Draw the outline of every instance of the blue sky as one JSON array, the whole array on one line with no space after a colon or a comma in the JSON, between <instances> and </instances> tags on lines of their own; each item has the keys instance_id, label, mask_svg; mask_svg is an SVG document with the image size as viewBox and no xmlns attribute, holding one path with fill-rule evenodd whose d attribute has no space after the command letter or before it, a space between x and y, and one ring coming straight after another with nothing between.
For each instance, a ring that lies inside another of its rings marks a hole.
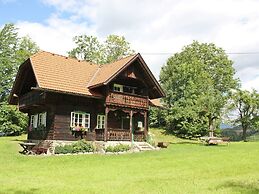
<instances>
[{"instance_id":1,"label":"blue sky","mask_svg":"<svg viewBox=\"0 0 259 194\"><path fill-rule=\"evenodd\" d=\"M203 42L211 42L222 48L228 53L242 53L259 52L259 0L253 0L172 0L111 0L107 1L103 0L0 0L0 27L9 22L14 23L19 29L19 36L29 35L42 49L59 54L66 55L68 51L72 49L74 45L72 40L74 36L82 34L93 35L102 40L108 35L112 34L123 35L131 44L131 46L135 51L140 52L154 74L158 78L161 67L173 53L181 51L182 47L191 43L194 39ZM241 79L243 88L247 89L256 88L259 92L259 54L233 54L228 56L234 61L234 66L236 70L236 76Z\"/></svg>"},{"instance_id":2,"label":"blue sky","mask_svg":"<svg viewBox=\"0 0 259 194\"><path fill-rule=\"evenodd\" d=\"M54 12L56 8L45 4L40 1L36 0L0 0L0 24L3 24L9 22L15 23L18 21L22 20L34 22L42 22L48 18L50 14Z\"/></svg>"}]
</instances>

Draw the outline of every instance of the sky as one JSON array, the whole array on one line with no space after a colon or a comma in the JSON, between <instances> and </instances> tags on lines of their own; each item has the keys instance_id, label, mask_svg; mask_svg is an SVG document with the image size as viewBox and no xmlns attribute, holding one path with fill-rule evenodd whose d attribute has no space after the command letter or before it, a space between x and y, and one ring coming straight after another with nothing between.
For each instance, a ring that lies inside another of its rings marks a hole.
<instances>
[{"instance_id":1,"label":"sky","mask_svg":"<svg viewBox=\"0 0 259 194\"><path fill-rule=\"evenodd\" d=\"M191 44L193 40L206 43L213 43L222 48L228 53L230 59L233 60L236 71L236 78L240 78L243 89L251 90L253 88L259 91L259 0L64 0L0 0L0 29L4 24L12 22L19 28L19 35L24 36L29 35L39 46L43 50L53 52L59 54L64 55L75 46L72 39L75 36L83 34L97 36L100 40L104 40L108 35L113 34L124 36L127 41L131 43L131 48L140 53L158 80L161 67L165 64L167 59L175 53L180 52L185 45Z\"/></svg>"}]
</instances>

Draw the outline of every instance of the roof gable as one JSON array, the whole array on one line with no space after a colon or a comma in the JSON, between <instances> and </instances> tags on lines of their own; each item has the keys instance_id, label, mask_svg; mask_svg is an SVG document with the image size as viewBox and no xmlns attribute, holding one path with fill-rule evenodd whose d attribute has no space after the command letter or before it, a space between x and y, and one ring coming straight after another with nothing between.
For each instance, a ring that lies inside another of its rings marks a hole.
<instances>
[{"instance_id":1,"label":"roof gable","mask_svg":"<svg viewBox=\"0 0 259 194\"><path fill-rule=\"evenodd\" d=\"M140 54L136 54L136 55L131 56L115 62L110 64L105 65L99 69L95 79L90 82L89 87L90 88L94 88L98 87L102 85L106 85L116 78L118 76L124 72L128 67L137 61L142 71L141 70L142 77L146 77L146 80L147 78L149 84L146 85L152 85L152 89L156 89L156 94L151 94L152 98L159 98L165 96L165 94L157 81L152 73L143 59Z\"/></svg>"},{"instance_id":2,"label":"roof gable","mask_svg":"<svg viewBox=\"0 0 259 194\"><path fill-rule=\"evenodd\" d=\"M30 64L35 77L37 83L37 87L33 89L46 90L56 92L66 93L94 97L102 97L102 95L95 90L92 90L92 88L107 84L123 71L136 60L140 61L140 63L144 70L147 74L152 82L159 92L158 96L160 97L163 96L163 92L161 88L151 72L140 55L140 54L133 55L119 60L112 63L103 65L99 65L59 55L44 51L40 51L32 56L25 62L20 67L11 94L10 99L12 98L11 96L15 93L20 86L19 79L20 81L20 77L24 76L24 72L23 68L26 64Z\"/></svg>"}]
</instances>

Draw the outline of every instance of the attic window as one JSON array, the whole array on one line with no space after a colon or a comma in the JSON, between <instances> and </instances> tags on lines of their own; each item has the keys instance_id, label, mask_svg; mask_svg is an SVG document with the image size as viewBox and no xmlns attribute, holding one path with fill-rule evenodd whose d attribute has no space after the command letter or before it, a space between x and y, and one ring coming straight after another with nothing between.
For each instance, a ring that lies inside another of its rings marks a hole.
<instances>
[{"instance_id":1,"label":"attic window","mask_svg":"<svg viewBox=\"0 0 259 194\"><path fill-rule=\"evenodd\" d=\"M114 91L119 92L123 92L123 85L118 84L114 84L113 89Z\"/></svg>"}]
</instances>

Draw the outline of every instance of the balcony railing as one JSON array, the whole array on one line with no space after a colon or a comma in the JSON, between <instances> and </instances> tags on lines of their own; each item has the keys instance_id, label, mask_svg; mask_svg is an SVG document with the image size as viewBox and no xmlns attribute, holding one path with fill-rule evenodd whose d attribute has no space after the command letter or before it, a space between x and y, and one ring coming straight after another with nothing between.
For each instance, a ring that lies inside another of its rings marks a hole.
<instances>
[{"instance_id":1,"label":"balcony railing","mask_svg":"<svg viewBox=\"0 0 259 194\"><path fill-rule=\"evenodd\" d=\"M106 100L106 104L111 105L116 105L129 107L138 108L147 109L148 107L148 99L149 98L145 97L130 95L123 94L121 93L111 92L107 95Z\"/></svg>"},{"instance_id":2,"label":"balcony railing","mask_svg":"<svg viewBox=\"0 0 259 194\"><path fill-rule=\"evenodd\" d=\"M34 92L30 92L24 95L19 98L19 107L22 108L32 105L34 105L38 104L42 102L44 98L44 94L39 93L41 92L36 92L32 91Z\"/></svg>"}]
</instances>

